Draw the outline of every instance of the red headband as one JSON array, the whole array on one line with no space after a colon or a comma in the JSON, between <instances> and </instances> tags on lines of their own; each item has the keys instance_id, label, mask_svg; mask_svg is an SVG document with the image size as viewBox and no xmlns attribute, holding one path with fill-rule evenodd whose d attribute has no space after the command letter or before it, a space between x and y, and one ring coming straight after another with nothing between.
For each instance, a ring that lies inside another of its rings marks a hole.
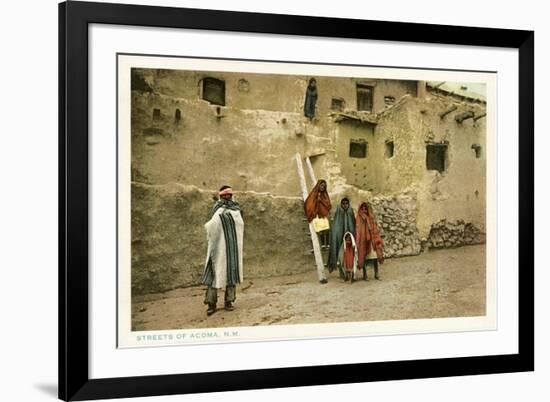
<instances>
[{"instance_id":1,"label":"red headband","mask_svg":"<svg viewBox=\"0 0 550 402\"><path fill-rule=\"evenodd\" d=\"M233 194L233 190L231 188L227 188L219 192L219 195Z\"/></svg>"}]
</instances>

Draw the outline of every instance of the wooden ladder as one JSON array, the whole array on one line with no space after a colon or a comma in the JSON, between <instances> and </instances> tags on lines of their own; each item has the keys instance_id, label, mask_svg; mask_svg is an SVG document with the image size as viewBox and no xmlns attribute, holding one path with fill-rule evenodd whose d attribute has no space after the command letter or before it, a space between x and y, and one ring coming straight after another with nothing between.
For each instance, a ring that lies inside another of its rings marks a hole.
<instances>
[{"instance_id":1,"label":"wooden ladder","mask_svg":"<svg viewBox=\"0 0 550 402\"><path fill-rule=\"evenodd\" d=\"M319 281L326 281L326 278L324 270L324 265L319 240L312 223L308 223L314 254L317 272L317 274ZM295 157L302 195L304 203L308 195L306 180L303 168L302 159L300 154L296 153ZM314 186L317 182L309 157L306 159L306 163L311 181L312 181Z\"/></svg>"}]
</instances>

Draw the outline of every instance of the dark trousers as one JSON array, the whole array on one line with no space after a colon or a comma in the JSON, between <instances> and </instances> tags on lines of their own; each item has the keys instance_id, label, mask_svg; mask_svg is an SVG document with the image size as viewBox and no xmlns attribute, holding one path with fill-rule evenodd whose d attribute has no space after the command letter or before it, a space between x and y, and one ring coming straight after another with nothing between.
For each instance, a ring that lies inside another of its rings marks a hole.
<instances>
[{"instance_id":1,"label":"dark trousers","mask_svg":"<svg viewBox=\"0 0 550 402\"><path fill-rule=\"evenodd\" d=\"M374 269L374 274L376 279L379 279L379 273L378 264L378 260L376 259L367 259L369 260L365 260L365 261L362 268L363 273L363 277L366 281L367 277L367 268L370 262L371 264L372 262Z\"/></svg>"},{"instance_id":2,"label":"dark trousers","mask_svg":"<svg viewBox=\"0 0 550 402\"><path fill-rule=\"evenodd\" d=\"M317 233L321 247L325 247L325 248L329 246L329 236L330 230L325 230Z\"/></svg>"},{"instance_id":3,"label":"dark trousers","mask_svg":"<svg viewBox=\"0 0 550 402\"><path fill-rule=\"evenodd\" d=\"M218 297L217 293L217 289L209 286L206 291L204 302L204 304L208 304L209 306L216 307ZM236 300L236 285L227 285L225 290L224 303L232 302Z\"/></svg>"}]
</instances>

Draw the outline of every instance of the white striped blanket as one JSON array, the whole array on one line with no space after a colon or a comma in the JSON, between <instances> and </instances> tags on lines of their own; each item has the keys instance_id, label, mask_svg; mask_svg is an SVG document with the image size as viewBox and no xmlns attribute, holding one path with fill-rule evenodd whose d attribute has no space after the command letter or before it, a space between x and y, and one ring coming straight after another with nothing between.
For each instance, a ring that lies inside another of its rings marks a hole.
<instances>
[{"instance_id":1,"label":"white striped blanket","mask_svg":"<svg viewBox=\"0 0 550 402\"><path fill-rule=\"evenodd\" d=\"M212 217L205 225L207 237L208 247L202 282L207 285L216 288L224 288L228 285L234 285L243 281L243 243L244 223L240 211L221 207L214 212Z\"/></svg>"}]
</instances>

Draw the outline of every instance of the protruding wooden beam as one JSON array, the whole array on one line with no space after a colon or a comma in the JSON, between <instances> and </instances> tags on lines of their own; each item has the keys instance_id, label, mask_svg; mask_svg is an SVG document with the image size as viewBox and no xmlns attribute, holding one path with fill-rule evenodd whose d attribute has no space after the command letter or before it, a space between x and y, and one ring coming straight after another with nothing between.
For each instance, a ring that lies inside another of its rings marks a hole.
<instances>
[{"instance_id":1,"label":"protruding wooden beam","mask_svg":"<svg viewBox=\"0 0 550 402\"><path fill-rule=\"evenodd\" d=\"M455 117L455 121L460 124L462 124L464 120L466 120L470 118L473 118L475 114L474 113L473 111L468 111L456 116Z\"/></svg>"},{"instance_id":2,"label":"protruding wooden beam","mask_svg":"<svg viewBox=\"0 0 550 402\"><path fill-rule=\"evenodd\" d=\"M486 116L486 113L483 113L483 114L476 116L473 118L474 122L475 122L480 119Z\"/></svg>"},{"instance_id":3,"label":"protruding wooden beam","mask_svg":"<svg viewBox=\"0 0 550 402\"><path fill-rule=\"evenodd\" d=\"M440 119L443 119L445 116L454 111L458 108L456 105L454 105L445 111L439 114Z\"/></svg>"}]
</instances>

